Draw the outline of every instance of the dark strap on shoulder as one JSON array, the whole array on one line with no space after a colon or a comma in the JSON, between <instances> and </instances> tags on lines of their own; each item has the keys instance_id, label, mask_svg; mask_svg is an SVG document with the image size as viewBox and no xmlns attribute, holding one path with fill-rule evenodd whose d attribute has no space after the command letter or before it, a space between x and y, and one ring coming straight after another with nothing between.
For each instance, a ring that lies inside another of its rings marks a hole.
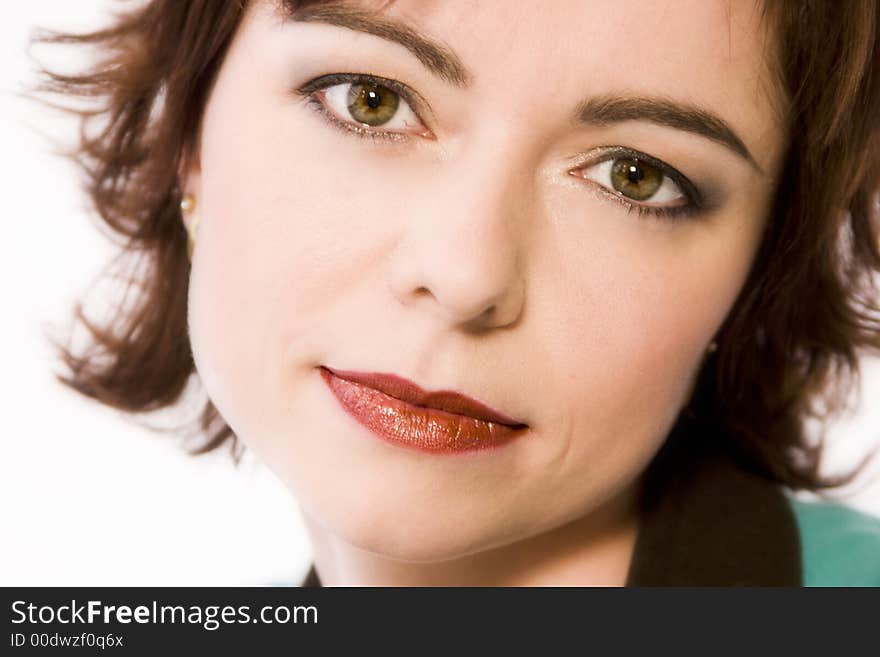
<instances>
[{"instance_id":1,"label":"dark strap on shoulder","mask_svg":"<svg viewBox=\"0 0 880 657\"><path fill-rule=\"evenodd\" d=\"M711 429L701 430L694 424L685 429L681 420L647 470L641 496L640 525L626 586L802 586L801 542L793 509L779 485L753 472L734 456ZM313 565L302 582L302 587L321 587L320 580Z\"/></svg>"},{"instance_id":2,"label":"dark strap on shoulder","mask_svg":"<svg viewBox=\"0 0 880 657\"><path fill-rule=\"evenodd\" d=\"M322 587L322 585L315 569L314 565L311 565L307 574L300 587L306 587L310 588L317 587Z\"/></svg>"},{"instance_id":3,"label":"dark strap on shoulder","mask_svg":"<svg viewBox=\"0 0 880 657\"><path fill-rule=\"evenodd\" d=\"M677 431L659 453L647 471L642 496L639 532L627 580L627 586L802 586L801 542L794 511L781 486L751 470L740 457L727 447L714 430L692 428Z\"/></svg>"}]
</instances>

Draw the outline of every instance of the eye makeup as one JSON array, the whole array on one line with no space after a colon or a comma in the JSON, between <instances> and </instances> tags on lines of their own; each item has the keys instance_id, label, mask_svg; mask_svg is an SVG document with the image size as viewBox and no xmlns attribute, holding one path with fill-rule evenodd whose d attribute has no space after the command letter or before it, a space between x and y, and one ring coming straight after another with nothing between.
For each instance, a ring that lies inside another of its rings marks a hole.
<instances>
[{"instance_id":1,"label":"eye makeup","mask_svg":"<svg viewBox=\"0 0 880 657\"><path fill-rule=\"evenodd\" d=\"M624 206L628 212L636 211L641 216L651 216L662 220L673 221L697 216L707 210L708 205L704 194L685 176L673 167L660 160L640 151L620 146L604 146L593 150L588 154L580 156L568 173L574 177L582 179L595 186L601 192ZM663 177L669 180L680 190L686 202L675 205L656 206L642 203L613 188L612 184L607 185L596 182L583 176L581 172L608 161L616 162L624 160L638 164L642 163L661 172Z\"/></svg>"},{"instance_id":2,"label":"eye makeup","mask_svg":"<svg viewBox=\"0 0 880 657\"><path fill-rule=\"evenodd\" d=\"M318 77L297 88L294 92L307 100L308 105L333 126L363 138L398 142L405 141L414 136L434 138L427 129L420 133L379 129L354 120L348 121L340 118L320 99L320 94L331 87L344 84L363 85L382 87L396 94L406 103L418 120L424 124L420 115L426 104L415 92L405 85L395 80L367 74L345 73L333 73Z\"/></svg>"},{"instance_id":3,"label":"eye makeup","mask_svg":"<svg viewBox=\"0 0 880 657\"><path fill-rule=\"evenodd\" d=\"M647 217L670 223L698 217L714 208L715 204L707 202L707 197L684 175L670 165L644 152L617 144L595 148L577 157L572 168L568 170L569 175L589 183L600 193L618 203L629 213L635 212L641 217ZM422 132L382 129L354 119L347 120L338 116L339 112L328 107L327 90L339 85L358 85L396 94L395 103L406 103L406 109L424 126L421 116L428 105L418 94L406 85L395 80L375 75L358 73L332 73L317 77L296 88L294 93L305 100L310 108L335 128L360 138L386 142L405 142L415 137L434 139L433 135L427 128ZM585 177L583 172L608 162L611 166L622 164L630 166L633 184L637 186L646 173L661 179L659 186L668 193L670 187L679 190L684 202L664 205L651 205L648 197L642 202L613 187L611 175L607 184Z\"/></svg>"}]
</instances>

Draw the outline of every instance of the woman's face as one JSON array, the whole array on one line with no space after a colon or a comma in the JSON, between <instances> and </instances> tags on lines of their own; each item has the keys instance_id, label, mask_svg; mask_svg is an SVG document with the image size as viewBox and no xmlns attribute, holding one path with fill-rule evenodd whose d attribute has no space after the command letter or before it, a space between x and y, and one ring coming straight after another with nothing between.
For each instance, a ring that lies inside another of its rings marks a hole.
<instances>
[{"instance_id":1,"label":"woman's face","mask_svg":"<svg viewBox=\"0 0 880 657\"><path fill-rule=\"evenodd\" d=\"M739 294L759 244L784 145L757 5L747 1L558 1L539 9L533 3L400 1L371 14L369 2L351 2L335 13L312 7L309 21L288 18L279 2L253 2L232 43L206 107L196 162L185 185L197 197L199 226L190 287L189 325L198 372L213 402L236 434L290 486L310 520L346 543L389 557L415 561L443 560L507 544L597 513L631 493L688 399L706 349ZM491 449L436 453L382 440L343 409L318 367L403 376L427 390L457 390L529 426L513 440Z\"/></svg>"}]
</instances>

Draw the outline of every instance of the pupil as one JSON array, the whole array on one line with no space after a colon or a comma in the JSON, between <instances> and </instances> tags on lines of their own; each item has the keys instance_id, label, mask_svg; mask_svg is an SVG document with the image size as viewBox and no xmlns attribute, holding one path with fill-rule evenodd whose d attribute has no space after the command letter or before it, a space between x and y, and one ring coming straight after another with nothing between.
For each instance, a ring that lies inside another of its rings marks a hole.
<instances>
[{"instance_id":1,"label":"pupil","mask_svg":"<svg viewBox=\"0 0 880 657\"><path fill-rule=\"evenodd\" d=\"M644 177L644 173L638 165L632 164L627 167L627 177L630 183L637 183L641 181Z\"/></svg>"},{"instance_id":2,"label":"pupil","mask_svg":"<svg viewBox=\"0 0 880 657\"><path fill-rule=\"evenodd\" d=\"M366 92L366 101L368 106L372 109L376 109L381 103L381 97L376 91L370 90Z\"/></svg>"}]
</instances>

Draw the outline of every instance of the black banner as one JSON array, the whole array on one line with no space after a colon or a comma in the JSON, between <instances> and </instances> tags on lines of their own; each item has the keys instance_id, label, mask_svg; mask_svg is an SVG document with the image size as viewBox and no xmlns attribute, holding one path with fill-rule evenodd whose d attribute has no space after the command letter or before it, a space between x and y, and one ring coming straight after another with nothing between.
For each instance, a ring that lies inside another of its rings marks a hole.
<instances>
[{"instance_id":1,"label":"black banner","mask_svg":"<svg viewBox=\"0 0 880 657\"><path fill-rule=\"evenodd\" d=\"M545 648L582 647L587 653L601 641L622 651L664 645L676 647L708 640L702 647L713 651L720 640L727 648L753 650L775 636L789 652L798 643L816 648L828 639L827 648L836 651L848 645L880 645L880 635L876 635L880 589L668 589L506 588L316 589L275 588L7 588L2 590L5 633L0 654L13 655L40 650L94 654L184 654L191 650L245 651L249 654L295 654L300 648L320 646L320 654L336 654L336 649L355 647L375 649L410 646L412 653L455 643L469 655L463 637L490 639L497 648L507 643L521 648L530 641Z\"/></svg>"}]
</instances>

